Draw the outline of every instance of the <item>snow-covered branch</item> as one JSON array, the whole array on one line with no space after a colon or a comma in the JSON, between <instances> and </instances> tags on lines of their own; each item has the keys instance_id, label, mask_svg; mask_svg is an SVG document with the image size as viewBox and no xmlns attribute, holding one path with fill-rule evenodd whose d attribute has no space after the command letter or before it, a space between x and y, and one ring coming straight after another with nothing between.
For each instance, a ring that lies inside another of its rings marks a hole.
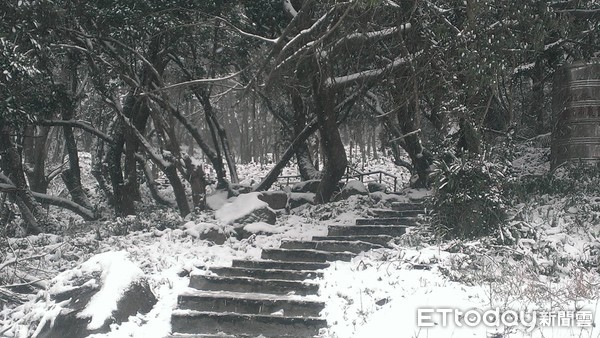
<instances>
[{"instance_id":1,"label":"snow-covered branch","mask_svg":"<svg viewBox=\"0 0 600 338\"><path fill-rule=\"evenodd\" d=\"M90 133L97 136L103 140L109 143L114 143L114 140L110 136L95 128L87 122L78 120L40 120L35 123L42 126L67 126L81 129Z\"/></svg>"},{"instance_id":2,"label":"snow-covered branch","mask_svg":"<svg viewBox=\"0 0 600 338\"><path fill-rule=\"evenodd\" d=\"M94 220L98 218L96 214L92 211L70 200L61 197L44 194L36 192L32 192L32 195L40 202L60 207L71 211L81 216L86 220Z\"/></svg>"},{"instance_id":3,"label":"snow-covered branch","mask_svg":"<svg viewBox=\"0 0 600 338\"><path fill-rule=\"evenodd\" d=\"M412 26L409 22L398 26L382 29L377 31L373 31L364 33L360 32L350 34L342 38L333 45L329 50L328 54L333 53L341 49L347 49L354 48L358 47L362 43L372 40L374 41L388 37L405 31L411 28Z\"/></svg>"},{"instance_id":4,"label":"snow-covered branch","mask_svg":"<svg viewBox=\"0 0 600 338\"><path fill-rule=\"evenodd\" d=\"M329 87L342 87L351 83L355 82L372 80L377 78L388 72L390 72L403 65L409 62L421 54L421 51L414 54L404 57L399 57L395 59L390 63L384 67L380 68L367 70L358 72L352 74L331 78L325 79L325 85Z\"/></svg>"},{"instance_id":5,"label":"snow-covered branch","mask_svg":"<svg viewBox=\"0 0 600 338\"><path fill-rule=\"evenodd\" d=\"M214 18L222 22L234 30L238 33L243 36L248 37L270 43L272 44L277 43L278 39L274 39L268 38L255 34L247 32L239 28L225 19L221 17L217 16Z\"/></svg>"},{"instance_id":6,"label":"snow-covered branch","mask_svg":"<svg viewBox=\"0 0 600 338\"><path fill-rule=\"evenodd\" d=\"M151 92L156 92L168 90L177 88L191 86L199 84L212 83L229 80L234 78L241 74L246 69L244 69L237 72L223 77L217 78L213 78L199 79L181 82L161 87L151 91ZM145 94L140 94L143 95Z\"/></svg>"},{"instance_id":7,"label":"snow-covered branch","mask_svg":"<svg viewBox=\"0 0 600 338\"><path fill-rule=\"evenodd\" d=\"M283 4L285 11L291 15L292 17L296 17L298 13L293 6L290 0L283 0Z\"/></svg>"}]
</instances>

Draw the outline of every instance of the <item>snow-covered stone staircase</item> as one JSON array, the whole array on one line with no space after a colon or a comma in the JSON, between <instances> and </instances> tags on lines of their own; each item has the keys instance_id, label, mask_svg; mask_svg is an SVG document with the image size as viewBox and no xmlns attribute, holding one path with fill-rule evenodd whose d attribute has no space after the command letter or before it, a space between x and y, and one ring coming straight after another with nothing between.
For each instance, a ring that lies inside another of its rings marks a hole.
<instances>
[{"instance_id":1,"label":"snow-covered stone staircase","mask_svg":"<svg viewBox=\"0 0 600 338\"><path fill-rule=\"evenodd\" d=\"M231 267L211 268L209 275L193 274L190 278L189 289L178 297L178 309L174 310L171 320L173 337L286 337L304 338L318 336L320 329L327 327L327 321L319 316L325 305L318 297L319 285L315 280L324 276L320 270L328 267L331 261L350 261L357 253L387 246L392 239L405 233L406 227L417 225L417 216L423 212L421 205L414 203L394 203L391 209L373 209L369 212L372 218L356 219L356 225L329 225L327 236L314 237L309 241L283 240L279 249L264 249L260 260L234 260Z\"/></svg>"}]
</instances>

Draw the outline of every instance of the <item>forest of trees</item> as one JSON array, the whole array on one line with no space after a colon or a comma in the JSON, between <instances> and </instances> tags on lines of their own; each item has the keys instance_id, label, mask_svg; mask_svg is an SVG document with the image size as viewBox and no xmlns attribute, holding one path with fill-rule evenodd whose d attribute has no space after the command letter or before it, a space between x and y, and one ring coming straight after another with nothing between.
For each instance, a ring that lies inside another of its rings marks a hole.
<instances>
[{"instance_id":1,"label":"forest of trees","mask_svg":"<svg viewBox=\"0 0 600 338\"><path fill-rule=\"evenodd\" d=\"M207 186L214 183L218 189L230 189L239 181L235 165L253 161L277 163L255 190L268 190L286 165L294 160L303 179L321 179L316 202L328 202L348 166L345 145L358 143L363 153L383 150L418 177L415 186L427 186L430 168L443 146L480 154L500 134L528 139L551 131L552 74L562 65L595 57L600 53L600 5L597 0L544 1L532 0L368 0L333 1L295 0L170 0L140 1L4 0L0 4L0 223L3 227L18 215L27 233L50 231L54 221L44 208L47 204L69 209L89 221L101 217L82 186L81 152L91 153L91 174L111 205L113 216L136 215L136 201L141 200L140 184L146 184L156 203L176 208L183 217L204 204ZM160 173L172 188L176 205L162 197L155 181ZM47 190L52 180L62 180L69 196L51 196ZM403 161L401 149L407 152L410 162Z\"/></svg>"}]
</instances>

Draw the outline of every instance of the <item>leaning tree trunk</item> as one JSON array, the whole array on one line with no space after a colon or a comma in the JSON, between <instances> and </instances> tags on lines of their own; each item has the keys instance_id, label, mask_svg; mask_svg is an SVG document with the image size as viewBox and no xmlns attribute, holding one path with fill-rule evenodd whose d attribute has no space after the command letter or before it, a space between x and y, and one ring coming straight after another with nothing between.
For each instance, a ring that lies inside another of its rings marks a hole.
<instances>
[{"instance_id":1,"label":"leaning tree trunk","mask_svg":"<svg viewBox=\"0 0 600 338\"><path fill-rule=\"evenodd\" d=\"M48 226L48 220L42 207L34 198L27 184L21 158L17 149L11 139L11 129L6 121L0 121L0 141L1 167L16 188L12 193L15 202L19 208L22 217L25 223L26 231L29 234L34 234L42 232L44 228Z\"/></svg>"},{"instance_id":2,"label":"leaning tree trunk","mask_svg":"<svg viewBox=\"0 0 600 338\"><path fill-rule=\"evenodd\" d=\"M342 142L337 123L337 119L335 111L335 95L332 91L316 81L313 82L313 90L315 98L315 104L325 163L323 171L323 175L317 191L315 203L324 203L329 201L338 187L338 184L345 172L347 167L347 159L344 146Z\"/></svg>"}]
</instances>

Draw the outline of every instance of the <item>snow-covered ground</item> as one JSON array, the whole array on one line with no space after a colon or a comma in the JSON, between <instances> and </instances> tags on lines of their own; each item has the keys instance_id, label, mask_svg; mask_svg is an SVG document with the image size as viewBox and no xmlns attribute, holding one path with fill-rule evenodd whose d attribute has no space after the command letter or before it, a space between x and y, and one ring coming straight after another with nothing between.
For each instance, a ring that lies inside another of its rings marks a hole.
<instances>
[{"instance_id":1,"label":"snow-covered ground","mask_svg":"<svg viewBox=\"0 0 600 338\"><path fill-rule=\"evenodd\" d=\"M331 327L322 336L331 338L378 337L600 337L600 331L597 327L600 278L597 268L600 227L600 199L596 196L546 196L538 197L515 207L512 225L518 234L514 245L500 245L493 237L473 241L437 241L425 230L417 229L406 234L393 249L380 249L359 255L350 262L337 262L327 269L321 283L320 296L327 304L322 314ZM257 235L241 240L230 237L221 246L199 238L200 234L210 229L229 230L226 219L209 212L183 220L171 213L163 215L156 210L138 218L121 220L115 224L101 223L95 228L76 228L66 236L42 235L7 240L14 256L6 256L3 264L18 256L22 260L14 267L44 280L35 281L39 291L18 307L3 306L0 310L0 337L31 337L41 325L59 312L61 306L49 298L49 290L69 287L66 276L81 274L85 270L102 269L104 282L111 284L102 296L108 300L121 291L120 279L111 277L111 273L126 270L129 278L145 276L159 301L148 314L131 317L129 321L113 328L111 332L93 337L164 337L170 330L169 320L179 294L187 288L188 272L211 266L228 266L233 259L258 258L262 249L277 247L282 239L308 239L312 236L325 235L328 224L352 224L355 218L365 216L367 208L377 204L355 196L347 200L324 205L299 207L290 214L280 213L274 227L262 223L249 226L250 230L269 230L271 235ZM521 325L515 327L488 325L467 326L462 315L455 321L454 312L447 317L438 312L446 309L465 312L475 309L480 313L497 309L497 315L522 311ZM513 163L525 174L534 173L547 165L542 157L526 152ZM257 181L270 169L266 166L250 165L239 169L246 182ZM379 160L372 167L407 177L389 163ZM97 305L94 320L99 321L111 307ZM527 316L536 310L538 315L534 327L527 327ZM162 218L181 226L174 229L155 223ZM0 282L18 270L0 269ZM127 234L116 236L117 230L124 227ZM217 207L228 208L222 197ZM433 327L418 326L420 308L422 323ZM549 318L555 321L553 326L544 325Z\"/></svg>"}]
</instances>

